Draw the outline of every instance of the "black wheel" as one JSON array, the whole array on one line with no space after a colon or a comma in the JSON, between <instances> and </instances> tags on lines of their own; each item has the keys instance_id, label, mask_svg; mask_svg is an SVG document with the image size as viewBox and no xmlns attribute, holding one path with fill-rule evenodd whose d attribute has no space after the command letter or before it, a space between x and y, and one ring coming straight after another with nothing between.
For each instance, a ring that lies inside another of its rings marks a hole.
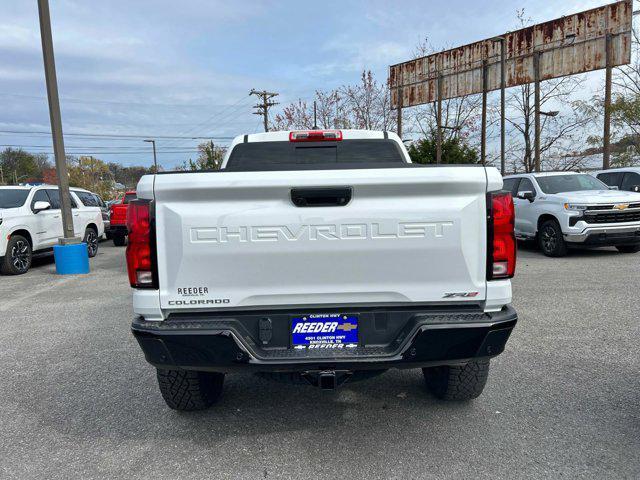
<instances>
[{"instance_id":1,"label":"black wheel","mask_svg":"<svg viewBox=\"0 0 640 480\"><path fill-rule=\"evenodd\" d=\"M157 376L160 389L163 398L168 406L173 409L183 411L187 411L202 410L208 408L216 402L222 393L224 381L224 374L207 372L157 369Z\"/></svg>"},{"instance_id":2,"label":"black wheel","mask_svg":"<svg viewBox=\"0 0 640 480\"><path fill-rule=\"evenodd\" d=\"M556 220L547 220L542 224L538 233L538 243L540 248L545 255L551 257L561 257L567 255L567 246L564 240L560 226Z\"/></svg>"},{"instance_id":3,"label":"black wheel","mask_svg":"<svg viewBox=\"0 0 640 480\"><path fill-rule=\"evenodd\" d=\"M29 241L25 238L19 235L13 235L8 242L4 260L0 266L0 271L5 274L12 275L18 275L26 273L30 268L32 261L32 250Z\"/></svg>"},{"instance_id":4,"label":"black wheel","mask_svg":"<svg viewBox=\"0 0 640 480\"><path fill-rule=\"evenodd\" d=\"M480 396L484 389L488 377L490 362L488 359L471 361L464 366L443 366L439 367L423 368L423 372L426 384L430 392L439 399L461 401L474 399Z\"/></svg>"},{"instance_id":5,"label":"black wheel","mask_svg":"<svg viewBox=\"0 0 640 480\"><path fill-rule=\"evenodd\" d=\"M615 248L621 253L629 254L630 253L635 253L640 252L640 245L620 245Z\"/></svg>"},{"instance_id":6,"label":"black wheel","mask_svg":"<svg viewBox=\"0 0 640 480\"><path fill-rule=\"evenodd\" d=\"M86 229L84 237L83 242L87 244L88 255L91 259L96 256L98 251L98 236L97 232L94 228L90 227Z\"/></svg>"},{"instance_id":7,"label":"black wheel","mask_svg":"<svg viewBox=\"0 0 640 480\"><path fill-rule=\"evenodd\" d=\"M122 234L118 233L114 233L113 236L113 242L115 246L125 246L126 242L126 236Z\"/></svg>"}]
</instances>

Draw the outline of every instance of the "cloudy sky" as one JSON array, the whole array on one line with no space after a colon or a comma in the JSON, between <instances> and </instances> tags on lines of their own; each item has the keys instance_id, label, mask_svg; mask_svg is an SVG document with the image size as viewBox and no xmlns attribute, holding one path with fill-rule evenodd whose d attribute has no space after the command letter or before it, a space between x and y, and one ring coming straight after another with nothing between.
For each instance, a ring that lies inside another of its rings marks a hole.
<instances>
[{"instance_id":1,"label":"cloudy sky","mask_svg":"<svg viewBox=\"0 0 640 480\"><path fill-rule=\"evenodd\" d=\"M362 69L371 69L381 81L386 78L388 66L410 58L418 42L426 36L435 47L449 47L474 41L515 29L515 11L521 4L512 0L422 0L392 1L370 0L315 1L121 0L50 0L53 32L66 145L70 154L89 154L130 165L151 163L150 147L141 140L145 136L158 138L159 162L167 169L194 155L198 137L208 137L221 144L238 134L261 130L260 118L251 114L255 98L247 95L251 88L280 92L279 102L311 98L314 91L356 82ZM1 0L0 5L0 145L20 145L31 151L51 152L50 137L38 133L49 129L36 0ZM525 3L527 15L536 23L607 3L602 0L529 0ZM165 136L179 136L185 139L161 139ZM130 135L134 137L108 137L103 135ZM96 134L92 138L73 134Z\"/></svg>"}]
</instances>

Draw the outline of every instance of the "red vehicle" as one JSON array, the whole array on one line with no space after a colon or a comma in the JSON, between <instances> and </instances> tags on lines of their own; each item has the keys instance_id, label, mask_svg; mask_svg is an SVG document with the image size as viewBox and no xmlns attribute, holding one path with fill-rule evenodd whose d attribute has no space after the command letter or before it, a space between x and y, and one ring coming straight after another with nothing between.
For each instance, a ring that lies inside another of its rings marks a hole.
<instances>
[{"instance_id":1,"label":"red vehicle","mask_svg":"<svg viewBox=\"0 0 640 480\"><path fill-rule=\"evenodd\" d=\"M111 205L110 210L110 235L112 238L115 246L124 246L126 242L126 238L128 233L126 224L128 204L137 198L136 191L127 191L120 201Z\"/></svg>"}]
</instances>

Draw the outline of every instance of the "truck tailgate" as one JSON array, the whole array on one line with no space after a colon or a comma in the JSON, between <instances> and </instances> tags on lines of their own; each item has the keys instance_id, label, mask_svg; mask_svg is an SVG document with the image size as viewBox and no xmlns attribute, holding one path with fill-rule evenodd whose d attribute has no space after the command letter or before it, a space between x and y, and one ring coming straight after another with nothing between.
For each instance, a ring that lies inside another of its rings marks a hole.
<instances>
[{"instance_id":1,"label":"truck tailgate","mask_svg":"<svg viewBox=\"0 0 640 480\"><path fill-rule=\"evenodd\" d=\"M486 296L486 170L481 167L445 167L273 172L218 172L156 175L154 188L160 296L161 309L168 311L225 308L248 309L253 307L290 308L294 306L420 303L481 302ZM309 189L322 187L351 187L351 199L345 206L296 207L291 198L291 188Z\"/></svg>"}]
</instances>

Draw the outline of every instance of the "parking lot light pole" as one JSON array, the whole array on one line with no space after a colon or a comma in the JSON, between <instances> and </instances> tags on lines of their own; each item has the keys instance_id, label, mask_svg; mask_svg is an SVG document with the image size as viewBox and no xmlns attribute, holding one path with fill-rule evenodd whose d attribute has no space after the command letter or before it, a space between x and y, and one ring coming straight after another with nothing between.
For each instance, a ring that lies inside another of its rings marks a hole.
<instances>
[{"instance_id":1,"label":"parking lot light pole","mask_svg":"<svg viewBox=\"0 0 640 480\"><path fill-rule=\"evenodd\" d=\"M69 188L69 182L63 138L61 117L57 84L49 7L48 0L38 0L39 18L45 75L53 144L58 184L63 230L63 235L59 240L59 245L54 246L54 254L57 272L61 274L68 274L89 273L88 251L86 245L81 243L81 239L75 236L71 206L71 200Z\"/></svg>"},{"instance_id":2,"label":"parking lot light pole","mask_svg":"<svg viewBox=\"0 0 640 480\"><path fill-rule=\"evenodd\" d=\"M72 216L68 177L62 130L61 116L59 102L53 45L48 0L38 0L39 16L44 65L51 126L54 152L60 198L63 228L63 236L60 240L60 245L78 243L80 239L74 236L74 232Z\"/></svg>"},{"instance_id":3,"label":"parking lot light pole","mask_svg":"<svg viewBox=\"0 0 640 480\"><path fill-rule=\"evenodd\" d=\"M151 143L152 143L153 149L153 153L154 163L155 173L159 172L158 171L157 159L156 152L156 144L154 139L145 139L144 142Z\"/></svg>"},{"instance_id":4,"label":"parking lot light pole","mask_svg":"<svg viewBox=\"0 0 640 480\"><path fill-rule=\"evenodd\" d=\"M535 101L535 127L534 150L534 172L541 172L541 135L542 125L540 120L540 116L551 117L557 117L560 111L549 111L547 112L539 110L540 96L539 80L536 84Z\"/></svg>"}]
</instances>

